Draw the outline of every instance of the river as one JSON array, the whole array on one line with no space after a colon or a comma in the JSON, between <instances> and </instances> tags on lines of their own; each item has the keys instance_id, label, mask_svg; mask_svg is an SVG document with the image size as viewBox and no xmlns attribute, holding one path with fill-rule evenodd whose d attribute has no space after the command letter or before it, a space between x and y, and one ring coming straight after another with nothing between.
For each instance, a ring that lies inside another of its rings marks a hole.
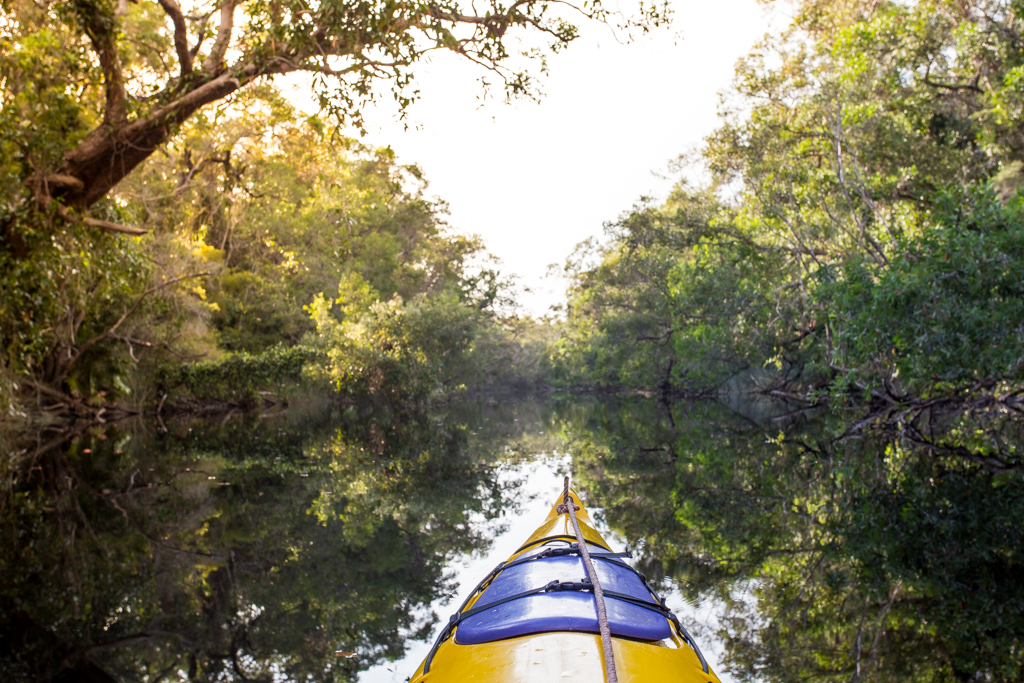
<instances>
[{"instance_id":1,"label":"river","mask_svg":"<svg viewBox=\"0 0 1024 683\"><path fill-rule=\"evenodd\" d=\"M4 680L178 681L305 680L377 683L404 681L415 670L443 621L480 577L514 550L543 518L569 473L607 539L634 552L634 562L660 587L723 681L864 680L1018 680L1024 670L1024 503L1019 420L972 416L929 418L928 429L851 431L851 416L738 397L731 400L671 403L641 398L602 399L565 395L536 399L476 397L416 410L305 401L281 412L84 426L69 436L45 431L6 438L4 466L0 665Z\"/></svg>"}]
</instances>

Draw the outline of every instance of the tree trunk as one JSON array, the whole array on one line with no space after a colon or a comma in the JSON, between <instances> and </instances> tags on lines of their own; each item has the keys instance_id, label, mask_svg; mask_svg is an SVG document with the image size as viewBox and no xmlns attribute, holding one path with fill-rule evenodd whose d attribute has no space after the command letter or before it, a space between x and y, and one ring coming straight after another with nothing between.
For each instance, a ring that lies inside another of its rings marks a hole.
<instances>
[{"instance_id":1,"label":"tree trunk","mask_svg":"<svg viewBox=\"0 0 1024 683\"><path fill-rule=\"evenodd\" d=\"M241 74L224 73L197 87L168 105L158 109L147 116L120 126L104 123L87 136L77 147L66 155L60 174L76 179L82 184L64 183L52 194L63 199L65 205L79 209L85 209L95 204L170 137L178 126L204 105L226 97L252 77L253 67L246 67Z\"/></svg>"}]
</instances>

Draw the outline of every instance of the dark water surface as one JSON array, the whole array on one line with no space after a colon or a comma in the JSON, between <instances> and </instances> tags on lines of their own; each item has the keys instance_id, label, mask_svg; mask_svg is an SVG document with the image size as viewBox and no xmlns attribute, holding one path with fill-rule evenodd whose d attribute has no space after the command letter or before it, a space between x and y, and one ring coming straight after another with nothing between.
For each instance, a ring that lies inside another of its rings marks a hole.
<instances>
[{"instance_id":1,"label":"dark water surface","mask_svg":"<svg viewBox=\"0 0 1024 683\"><path fill-rule=\"evenodd\" d=\"M850 418L749 401L665 404L651 399L596 400L567 397L530 401L483 397L428 410L407 411L308 404L275 416L232 415L214 420L138 421L96 426L64 440L52 434L10 437L3 448L0 572L0 681L403 681L412 673L453 602L536 527L569 470L608 536L633 548L644 573L658 581L726 681L1024 681L1024 486L1020 422L1009 416L947 418L900 431L849 435Z\"/></svg>"}]
</instances>

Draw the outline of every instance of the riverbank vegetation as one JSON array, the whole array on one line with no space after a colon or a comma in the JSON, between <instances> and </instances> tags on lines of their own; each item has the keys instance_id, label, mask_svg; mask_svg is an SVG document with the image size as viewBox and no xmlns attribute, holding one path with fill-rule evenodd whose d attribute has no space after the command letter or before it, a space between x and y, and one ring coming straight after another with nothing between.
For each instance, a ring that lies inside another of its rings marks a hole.
<instances>
[{"instance_id":1,"label":"riverbank vegetation","mask_svg":"<svg viewBox=\"0 0 1024 683\"><path fill-rule=\"evenodd\" d=\"M414 379L414 395L463 384L465 364L481 369L484 384L520 371L517 337L532 332L506 309L508 283L487 260L478 241L447 229L443 202L428 197L420 169L397 163L390 149L369 149L338 134L346 126L360 130L363 104L389 93L403 111L417 96L411 80L424 53L447 49L472 61L509 97L536 95L531 70L543 69L543 56L566 46L577 36L572 16L645 31L668 20L665 5L643 5L628 19L591 2L556 15L540 5L490 3L478 16L446 1L413 5L247 3L227 0L196 8L169 1L38 3L15 0L0 8L0 411L9 417L29 406L71 416L211 400L215 394L230 402L244 388L187 385L196 372L175 373L175 367L201 359L206 379L232 374L210 365L240 353L273 389L276 347L314 351L313 374L346 393L371 394L386 383ZM321 116L299 116L274 89L274 76L306 72ZM495 357L467 362L483 346ZM505 49L514 33L519 50Z\"/></svg>"},{"instance_id":2,"label":"riverbank vegetation","mask_svg":"<svg viewBox=\"0 0 1024 683\"><path fill-rule=\"evenodd\" d=\"M198 114L156 158L122 183L114 200L124 218L148 232L140 238L110 237L72 229L20 260L12 258L5 282L7 338L20 341L11 362L32 388L42 385L48 407L59 405L61 388L83 401L120 402L138 409L160 405L253 404L259 391L276 391L304 380L348 394L373 394L381 387L425 397L444 383L459 381L458 369L465 366L485 328L509 329L502 319L511 286L488 261L478 241L451 232L444 223L444 205L426 198L420 169L399 165L389 149L370 150L348 139L334 139L319 119L301 119L271 88L256 89L209 116Z\"/></svg>"},{"instance_id":3,"label":"riverbank vegetation","mask_svg":"<svg viewBox=\"0 0 1024 683\"><path fill-rule=\"evenodd\" d=\"M390 149L368 149L351 140L334 137L321 120L300 118L271 87L253 89L212 113L197 115L159 155L122 183L111 202L121 217L148 233L135 239L105 234L84 226L62 225L54 235L42 234L28 254L5 253L2 324L5 342L6 406L35 393L48 409L80 409L91 402L142 408L164 405L251 404L259 391L274 391L302 380L330 382L342 393L368 394L383 386L425 396L446 383L486 384L497 380L496 371L469 373L473 353L489 355L474 367L521 370L510 350L525 324L515 318L508 299L512 284L501 276L476 239L455 234L444 223L445 205L427 198L420 169L398 164Z\"/></svg>"},{"instance_id":4,"label":"riverbank vegetation","mask_svg":"<svg viewBox=\"0 0 1024 683\"><path fill-rule=\"evenodd\" d=\"M8 416L29 404L69 415L116 407L131 410L253 405L306 383L349 397L430 397L459 388L544 386L694 395L750 387L818 404L929 407L939 404L1019 406L1024 370L1024 198L1024 111L1019 106L1022 16L1013 2L846 3L812 0L800 4L789 28L765 39L738 67L735 85L722 102L722 124L680 168L697 169L662 204L644 200L568 259L569 299L563 322L540 323L515 315L514 287L476 240L448 228L443 201L429 196L423 170L397 162L391 149L371 149L337 134L335 114L358 118L355 98L359 84L320 82L324 117L300 116L264 78L246 80L175 122L99 196L74 174L80 154L110 137L98 122L117 115L144 129L155 114L147 103L125 114L109 99L124 91L132 103L142 96L113 82L117 72L139 82L158 72L170 79L154 98L171 102L197 85L158 61L188 63L151 9L130 7L114 19L153 38L153 44L118 43L118 63L86 69L87 58L107 37L77 33L92 11L80 8L54 25L39 6L12 5L4 61L4 203L0 326L3 354L0 406ZM220 46L209 47L207 86L231 70L215 64ZM401 92L407 75L386 80ZM513 92L527 86L507 73Z\"/></svg>"},{"instance_id":5,"label":"riverbank vegetation","mask_svg":"<svg viewBox=\"0 0 1024 683\"><path fill-rule=\"evenodd\" d=\"M605 239L584 244L565 266L571 285L565 332L553 354L562 382L690 393L718 390L736 377L811 402L918 403L948 398L961 403L982 400L1018 404L1024 378L1024 207L1020 190L1024 180L1024 112L1021 108L1024 16L1020 4L1009 2L840 3L814 0L797 4L793 24L781 35L769 37L738 66L735 88L723 101L723 125L687 160L704 184L682 181L664 204L644 202L607 227Z\"/></svg>"}]
</instances>

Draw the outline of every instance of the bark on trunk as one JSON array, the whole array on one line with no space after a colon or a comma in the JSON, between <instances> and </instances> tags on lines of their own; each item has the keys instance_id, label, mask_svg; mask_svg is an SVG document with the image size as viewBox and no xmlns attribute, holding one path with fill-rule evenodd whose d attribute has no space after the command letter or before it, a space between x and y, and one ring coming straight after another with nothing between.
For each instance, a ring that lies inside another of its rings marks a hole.
<instances>
[{"instance_id":1,"label":"bark on trunk","mask_svg":"<svg viewBox=\"0 0 1024 683\"><path fill-rule=\"evenodd\" d=\"M172 135L175 129L202 106L223 98L236 90L251 76L252 67L247 67L239 74L224 73L203 84L174 101L145 117L120 126L115 126L105 123L95 130L73 150L66 155L60 174L78 179L81 187L70 182L53 193L64 200L65 205L79 209L87 209L103 197Z\"/></svg>"}]
</instances>

